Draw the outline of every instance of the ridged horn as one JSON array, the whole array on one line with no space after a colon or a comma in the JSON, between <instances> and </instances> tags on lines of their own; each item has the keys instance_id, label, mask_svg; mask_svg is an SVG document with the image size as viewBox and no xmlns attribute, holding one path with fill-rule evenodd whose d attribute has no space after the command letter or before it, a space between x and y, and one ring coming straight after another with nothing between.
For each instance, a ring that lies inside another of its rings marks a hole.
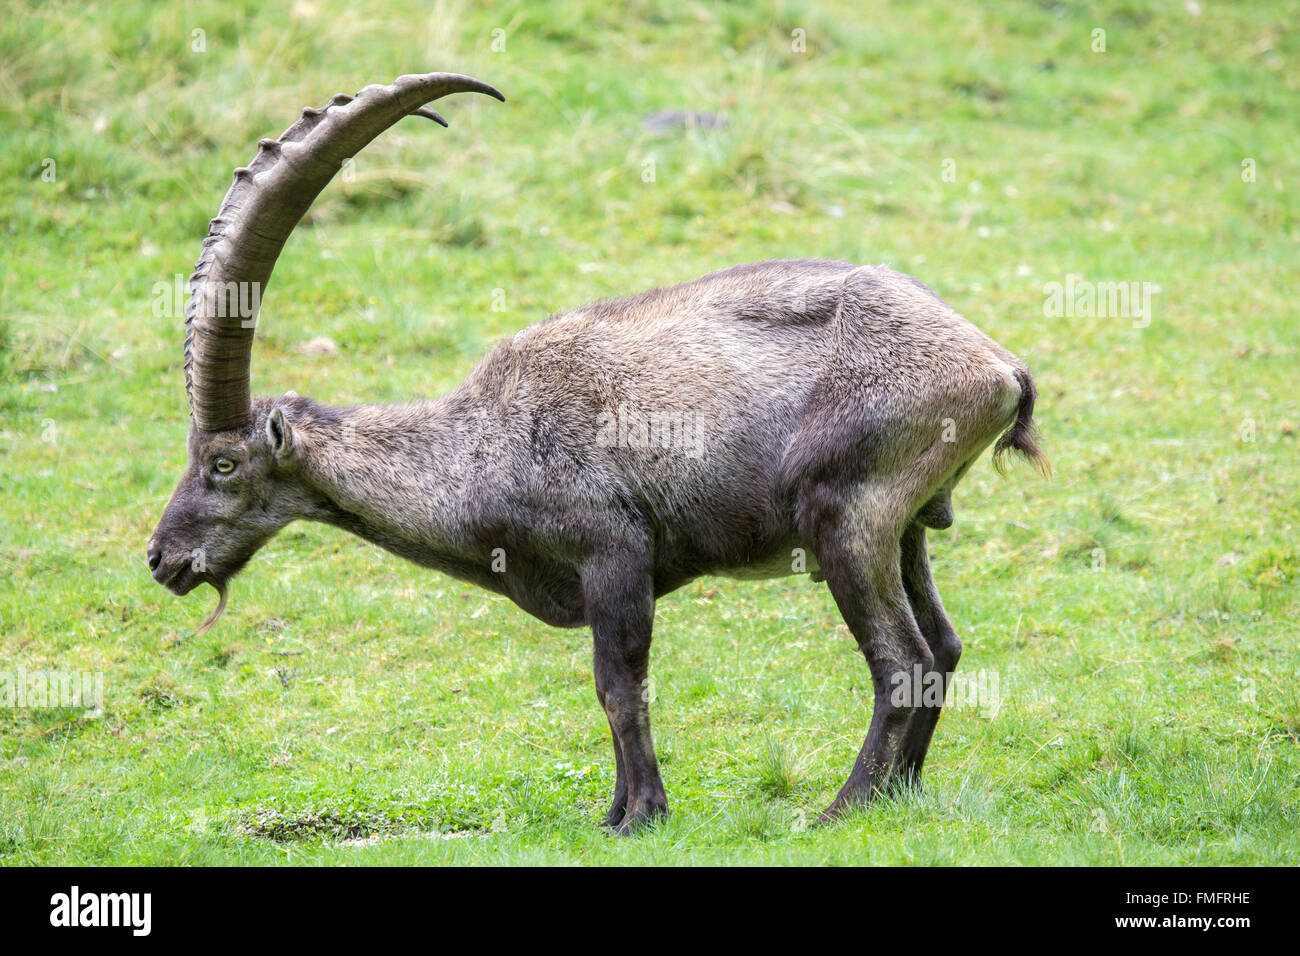
<instances>
[{"instance_id":1,"label":"ridged horn","mask_svg":"<svg viewBox=\"0 0 1300 956\"><path fill-rule=\"evenodd\" d=\"M192 277L186 315L185 367L187 392L194 425L203 431L214 432L242 427L249 421L251 409L250 374L251 349L261 297L285 241L320 192L342 166L382 132L407 115L421 115L446 126L446 119L424 105L453 92L479 92L504 101L502 93L486 83L459 74L402 75L390 86L370 85L353 97L338 94L322 109L310 108L276 140L261 140L257 156L248 166L235 169L233 182L210 226Z\"/></svg>"}]
</instances>

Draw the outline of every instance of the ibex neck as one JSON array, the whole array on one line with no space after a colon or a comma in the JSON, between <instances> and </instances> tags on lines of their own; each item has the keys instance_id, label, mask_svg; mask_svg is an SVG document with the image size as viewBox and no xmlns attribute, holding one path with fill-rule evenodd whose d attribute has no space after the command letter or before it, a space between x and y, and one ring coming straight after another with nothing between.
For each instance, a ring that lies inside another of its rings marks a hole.
<instances>
[{"instance_id":1,"label":"ibex neck","mask_svg":"<svg viewBox=\"0 0 1300 956\"><path fill-rule=\"evenodd\" d=\"M325 519L403 556L427 564L425 554L457 551L463 536L466 491L474 485L472 439L450 413L445 399L432 402L311 409L295 432L303 480L328 501Z\"/></svg>"}]
</instances>

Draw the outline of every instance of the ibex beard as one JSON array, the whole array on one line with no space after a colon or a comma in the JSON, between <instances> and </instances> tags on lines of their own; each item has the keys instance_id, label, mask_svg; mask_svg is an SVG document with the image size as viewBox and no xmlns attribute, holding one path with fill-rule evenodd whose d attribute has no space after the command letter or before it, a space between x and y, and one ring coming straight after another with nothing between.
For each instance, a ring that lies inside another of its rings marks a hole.
<instances>
[{"instance_id":1,"label":"ibex beard","mask_svg":"<svg viewBox=\"0 0 1300 956\"><path fill-rule=\"evenodd\" d=\"M656 599L702 575L760 578L805 573L826 584L866 659L876 693L870 727L853 771L821 819L830 820L900 781L918 781L945 694L896 700L896 675L932 675L949 682L962 648L931 577L924 533L952 524L951 490L986 447L1020 453L1047 470L1032 433L1035 386L1024 364L965 320L919 281L885 268L810 258L737 266L684 284L559 313L496 345L460 386L437 401L331 408L296 395L253 399L248 386L254 318L229 307L230 289L252 284L254 312L281 248L301 217L341 164L405 115L443 119L424 105L448 93L472 91L503 98L493 87L457 74L409 75L306 112L279 140L264 140L251 166L239 170L203 245L190 289L184 359L190 408L189 464L147 548L153 577L179 595L208 582L221 594L209 627L224 609L228 582L275 533L296 518L333 524L414 562L501 593L548 625L592 628L595 685L613 736L617 784L605 824L624 834L667 813L667 802L651 736L646 686Z\"/></svg>"}]
</instances>

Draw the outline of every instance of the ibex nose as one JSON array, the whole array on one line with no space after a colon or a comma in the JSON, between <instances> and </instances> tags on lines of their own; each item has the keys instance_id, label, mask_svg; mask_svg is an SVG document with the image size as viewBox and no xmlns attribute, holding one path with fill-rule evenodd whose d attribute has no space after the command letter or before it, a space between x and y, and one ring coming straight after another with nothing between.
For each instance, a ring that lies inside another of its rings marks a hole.
<instances>
[{"instance_id":1,"label":"ibex nose","mask_svg":"<svg viewBox=\"0 0 1300 956\"><path fill-rule=\"evenodd\" d=\"M148 563L151 572L155 572L160 564L162 557L161 549L151 542L150 543L147 550Z\"/></svg>"}]
</instances>

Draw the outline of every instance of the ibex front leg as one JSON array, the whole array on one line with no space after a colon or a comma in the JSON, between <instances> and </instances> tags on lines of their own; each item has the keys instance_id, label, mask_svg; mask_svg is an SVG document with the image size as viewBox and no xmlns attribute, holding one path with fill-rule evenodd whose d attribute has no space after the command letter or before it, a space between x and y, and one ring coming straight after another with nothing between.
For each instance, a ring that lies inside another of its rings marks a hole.
<instances>
[{"instance_id":1,"label":"ibex front leg","mask_svg":"<svg viewBox=\"0 0 1300 956\"><path fill-rule=\"evenodd\" d=\"M603 822L606 827L616 828L622 821L626 811L628 792L627 776L621 743L611 718L609 724L612 736L616 767L616 778L614 798L610 809ZM598 696L604 708L604 698L598 689Z\"/></svg>"},{"instance_id":2,"label":"ibex front leg","mask_svg":"<svg viewBox=\"0 0 1300 956\"><path fill-rule=\"evenodd\" d=\"M649 718L648 669L654 610L653 583L645 556L623 552L592 560L584 570L582 582L587 620L593 631L595 681L598 698L606 713L614 738L618 776L614 804L605 822L625 836L641 825L667 815L667 800L654 751Z\"/></svg>"}]
</instances>

